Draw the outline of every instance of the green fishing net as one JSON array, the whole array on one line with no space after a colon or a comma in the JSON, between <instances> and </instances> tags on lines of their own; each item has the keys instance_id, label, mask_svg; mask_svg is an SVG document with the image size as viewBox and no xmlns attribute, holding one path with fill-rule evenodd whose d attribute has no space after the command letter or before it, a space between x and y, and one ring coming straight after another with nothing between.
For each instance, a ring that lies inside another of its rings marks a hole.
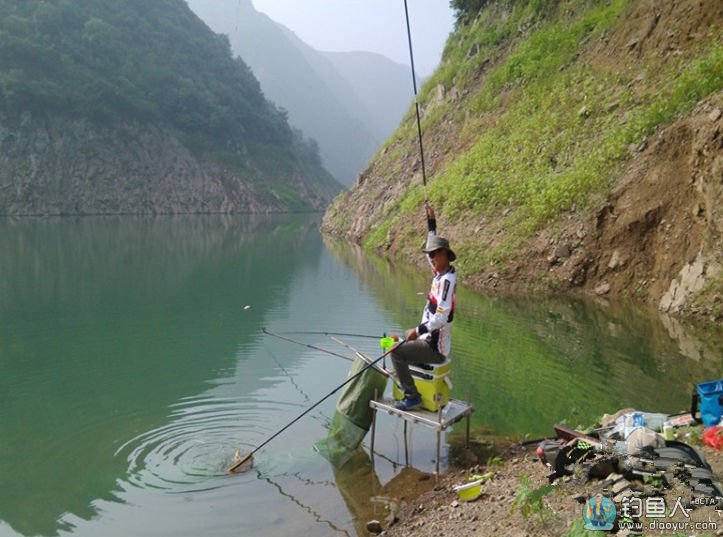
<instances>
[{"instance_id":1,"label":"green fishing net","mask_svg":"<svg viewBox=\"0 0 723 537\"><path fill-rule=\"evenodd\" d=\"M361 443L372 423L373 413L369 403L373 398L382 396L386 387L386 377L381 373L373 368L369 368L344 387L342 392L338 399L327 437L317 442L314 447L323 456L339 469L349 460ZM349 376L357 374L367 365L364 360L357 358L352 365Z\"/></svg>"}]
</instances>

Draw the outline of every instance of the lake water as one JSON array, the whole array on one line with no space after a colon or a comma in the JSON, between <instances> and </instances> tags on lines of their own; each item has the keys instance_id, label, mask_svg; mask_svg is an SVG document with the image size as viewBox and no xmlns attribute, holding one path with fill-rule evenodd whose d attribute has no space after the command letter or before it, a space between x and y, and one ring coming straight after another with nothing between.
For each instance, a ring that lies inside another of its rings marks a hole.
<instances>
[{"instance_id":1,"label":"lake water","mask_svg":"<svg viewBox=\"0 0 723 537\"><path fill-rule=\"evenodd\" d=\"M349 246L324 242L318 232L318 215L267 217L127 217L6 220L0 223L0 537L41 535L116 536L209 536L362 535L366 520L383 517L410 489L431 486L426 474L433 470L434 434L414 428L411 441L411 468L403 468L402 426L387 415L380 418L375 470L364 453L337 471L311 449L322 436L333 410L334 397L258 453L253 472L231 476L223 474L236 450L249 451L345 378L348 362L265 337L260 329L340 331L379 334L417 324L430 276L374 259ZM489 298L461 288L454 331L454 395L474 403L473 432L476 442L502 442L505 438L549 434L553 423L565 419L572 425L592 423L599 415L627 406L669 413L687 408L693 383L721 376L723 337L714 331L701 340L677 322L641 308L575 300ZM445 437L444 461L462 436L462 426ZM307 336L304 341L345 352L323 336ZM364 350L378 355L374 342L359 341Z\"/></svg>"}]
</instances>

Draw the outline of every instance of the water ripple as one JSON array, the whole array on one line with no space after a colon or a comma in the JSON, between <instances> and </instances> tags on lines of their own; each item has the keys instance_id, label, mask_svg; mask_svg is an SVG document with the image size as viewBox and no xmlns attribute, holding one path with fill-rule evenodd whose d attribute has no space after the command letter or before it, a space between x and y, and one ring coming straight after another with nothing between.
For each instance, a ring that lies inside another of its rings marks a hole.
<instances>
[{"instance_id":1,"label":"water ripple","mask_svg":"<svg viewBox=\"0 0 723 537\"><path fill-rule=\"evenodd\" d=\"M264 401L248 397L230 398L216 398L205 396L185 399L171 406L172 412L169 423L141 434L129 440L116 451L115 456L125 456L128 463L127 482L132 486L143 489L154 489L172 492L183 492L207 490L221 487L229 481L222 478L238 453L244 454L253 449L257 443L274 432L273 420L269 420L269 415L278 412L286 413L289 408L299 405L275 401Z\"/></svg>"}]
</instances>

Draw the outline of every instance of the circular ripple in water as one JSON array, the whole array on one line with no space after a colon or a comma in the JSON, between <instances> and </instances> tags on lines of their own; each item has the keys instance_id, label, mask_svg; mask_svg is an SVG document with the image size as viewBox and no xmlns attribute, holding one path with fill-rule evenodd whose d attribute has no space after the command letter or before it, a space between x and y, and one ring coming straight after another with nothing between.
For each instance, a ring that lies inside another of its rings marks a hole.
<instances>
[{"instance_id":1,"label":"circular ripple in water","mask_svg":"<svg viewBox=\"0 0 723 537\"><path fill-rule=\"evenodd\" d=\"M116 451L116 457L126 454L128 465L127 481L134 486L146 489L151 488L173 492L185 492L217 488L224 485L224 480L216 479L227 474L227 468L233 463L235 454L244 455L253 449L255 445L274 432L269 425L268 415L288 405L276 402L245 398L189 398L173 406L173 413L168 424L140 435L127 442Z\"/></svg>"}]
</instances>

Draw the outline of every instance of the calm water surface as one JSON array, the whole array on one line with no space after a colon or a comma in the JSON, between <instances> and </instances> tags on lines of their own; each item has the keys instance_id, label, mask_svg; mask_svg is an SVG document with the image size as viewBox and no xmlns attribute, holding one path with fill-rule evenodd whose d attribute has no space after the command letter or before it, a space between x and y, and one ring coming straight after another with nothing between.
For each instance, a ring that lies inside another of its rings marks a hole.
<instances>
[{"instance_id":1,"label":"calm water surface","mask_svg":"<svg viewBox=\"0 0 723 537\"><path fill-rule=\"evenodd\" d=\"M415 429L411 441L413 470L396 464L403 459L401 425L386 416L380 419L375 472L364 453L341 470L335 470L311 449L313 442L324 436L334 397L257 455L255 472L234 476L223 475L236 449L248 451L341 381L349 368L346 362L262 336L261 327L279 330L335 330L375 334L417 324L429 276L395 267L341 244L325 243L317 232L318 216L216 217L33 219L0 222L0 537L68 535L91 536L207 536L364 535L363 526L370 517L381 518L404 490L429 484L423 473L433 470L433 434ZM691 384L721 375L723 339L717 332L700 339L676 322L646 310L573 300L517 300L486 297L461 289L454 336L454 394L474 403L473 431L479 441L548 433L553 422L585 423L623 406L675 412L688 406ZM306 337L307 342L343 351L324 337ZM447 446L453 446L463 431L450 432ZM375 355L374 343L355 341Z\"/></svg>"}]
</instances>

